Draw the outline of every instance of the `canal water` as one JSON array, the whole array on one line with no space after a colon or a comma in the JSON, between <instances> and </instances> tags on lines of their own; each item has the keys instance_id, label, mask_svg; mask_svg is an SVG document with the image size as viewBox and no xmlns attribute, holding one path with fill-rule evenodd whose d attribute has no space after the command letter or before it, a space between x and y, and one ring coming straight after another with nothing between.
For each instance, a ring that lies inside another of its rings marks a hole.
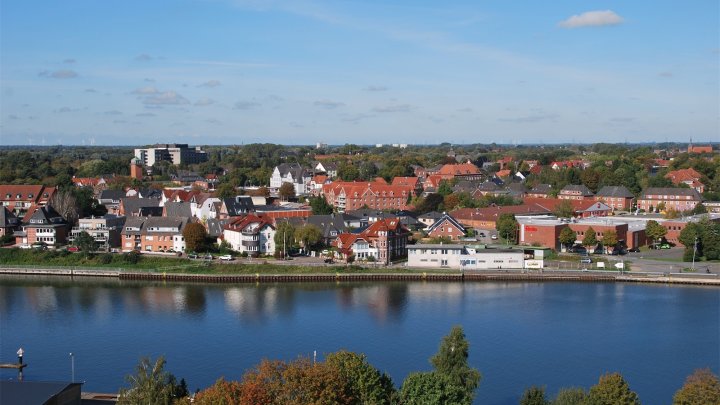
<instances>
[{"instance_id":1,"label":"canal water","mask_svg":"<svg viewBox=\"0 0 720 405\"><path fill-rule=\"evenodd\" d=\"M669 403L674 392L695 368L709 367L717 374L720 364L720 288L612 283L439 283L391 283L240 285L214 285L123 282L118 280L0 277L0 363L15 362L17 348L24 347L27 366L26 380L70 380L73 352L76 380L85 381L85 391L116 392L141 356L166 356L168 370L186 379L191 389L208 387L217 378L240 379L244 370L265 358L291 359L317 351L318 356L341 348L366 353L371 363L390 374L398 387L409 372L430 369L428 360L453 325L463 325L470 344L470 363L483 373L476 403L515 405L526 387L541 384L553 396L561 386L592 386L603 372L620 371L646 404ZM1 379L16 378L14 371L1 370Z\"/></svg>"}]
</instances>

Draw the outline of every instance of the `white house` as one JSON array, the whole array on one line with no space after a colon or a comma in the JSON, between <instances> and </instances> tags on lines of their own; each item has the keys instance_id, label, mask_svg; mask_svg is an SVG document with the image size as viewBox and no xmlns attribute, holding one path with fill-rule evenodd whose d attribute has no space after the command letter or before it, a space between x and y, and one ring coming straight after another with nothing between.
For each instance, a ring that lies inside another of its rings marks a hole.
<instances>
[{"instance_id":1,"label":"white house","mask_svg":"<svg viewBox=\"0 0 720 405\"><path fill-rule=\"evenodd\" d=\"M449 268L471 270L494 269L523 269L525 265L525 255L523 250L513 249L479 249L463 245L445 244L418 244L408 246L408 267Z\"/></svg>"},{"instance_id":2,"label":"white house","mask_svg":"<svg viewBox=\"0 0 720 405\"><path fill-rule=\"evenodd\" d=\"M291 183L294 187L296 195L303 195L307 194L309 184L312 178L312 172L306 170L297 163L289 164L284 163L275 167L270 179L270 188L276 190L280 188L283 183Z\"/></svg>"},{"instance_id":3,"label":"white house","mask_svg":"<svg viewBox=\"0 0 720 405\"><path fill-rule=\"evenodd\" d=\"M192 216L193 216L204 221L211 218L217 218L218 214L216 206L221 204L221 200L216 197L210 197L205 194L195 195L190 199Z\"/></svg>"},{"instance_id":4,"label":"white house","mask_svg":"<svg viewBox=\"0 0 720 405\"><path fill-rule=\"evenodd\" d=\"M275 229L269 220L251 214L236 219L227 224L223 229L223 239L230 245L233 250L240 252L246 252L252 256L257 256L263 254L273 254L275 250L274 238L275 234Z\"/></svg>"}]
</instances>

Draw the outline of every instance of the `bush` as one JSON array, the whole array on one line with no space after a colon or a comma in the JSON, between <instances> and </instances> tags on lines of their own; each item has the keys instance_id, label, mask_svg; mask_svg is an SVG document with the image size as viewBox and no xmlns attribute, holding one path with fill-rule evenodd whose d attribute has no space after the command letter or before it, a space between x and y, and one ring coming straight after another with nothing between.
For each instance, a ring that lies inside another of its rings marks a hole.
<instances>
[{"instance_id":1,"label":"bush","mask_svg":"<svg viewBox=\"0 0 720 405\"><path fill-rule=\"evenodd\" d=\"M140 255L141 254L136 251L133 251L123 254L123 258L126 263L133 264L137 264L140 259Z\"/></svg>"},{"instance_id":2,"label":"bush","mask_svg":"<svg viewBox=\"0 0 720 405\"><path fill-rule=\"evenodd\" d=\"M99 256L98 261L102 264L108 264L112 263L113 259L113 257L111 254L107 253L106 253Z\"/></svg>"},{"instance_id":3,"label":"bush","mask_svg":"<svg viewBox=\"0 0 720 405\"><path fill-rule=\"evenodd\" d=\"M6 234L1 237L0 238L0 245L4 245L13 243L15 240L14 236L11 234Z\"/></svg>"}]
</instances>

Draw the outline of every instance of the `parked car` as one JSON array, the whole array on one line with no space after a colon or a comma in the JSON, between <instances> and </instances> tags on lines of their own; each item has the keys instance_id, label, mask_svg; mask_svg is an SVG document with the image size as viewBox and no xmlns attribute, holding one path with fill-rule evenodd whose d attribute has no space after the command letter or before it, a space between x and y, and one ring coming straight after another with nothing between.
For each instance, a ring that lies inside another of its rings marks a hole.
<instances>
[{"instance_id":1,"label":"parked car","mask_svg":"<svg viewBox=\"0 0 720 405\"><path fill-rule=\"evenodd\" d=\"M640 249L636 247L634 248L628 249L628 252L636 253L640 252Z\"/></svg>"},{"instance_id":2,"label":"parked car","mask_svg":"<svg viewBox=\"0 0 720 405\"><path fill-rule=\"evenodd\" d=\"M493 234L491 237L492 240L497 240L498 238L496 234Z\"/></svg>"},{"instance_id":3,"label":"parked car","mask_svg":"<svg viewBox=\"0 0 720 405\"><path fill-rule=\"evenodd\" d=\"M194 253L190 253L192 254L188 254L187 257L191 259L197 259L198 257L198 255Z\"/></svg>"},{"instance_id":4,"label":"parked car","mask_svg":"<svg viewBox=\"0 0 720 405\"><path fill-rule=\"evenodd\" d=\"M324 258L324 263L329 264L333 263L333 259L331 258L326 258L325 260Z\"/></svg>"},{"instance_id":5,"label":"parked car","mask_svg":"<svg viewBox=\"0 0 720 405\"><path fill-rule=\"evenodd\" d=\"M213 260L213 256L210 254L208 254L204 256L201 258L208 260Z\"/></svg>"},{"instance_id":6,"label":"parked car","mask_svg":"<svg viewBox=\"0 0 720 405\"><path fill-rule=\"evenodd\" d=\"M587 254L587 250L584 246L580 245L574 245L568 250L570 253Z\"/></svg>"},{"instance_id":7,"label":"parked car","mask_svg":"<svg viewBox=\"0 0 720 405\"><path fill-rule=\"evenodd\" d=\"M223 261L230 261L234 260L233 256L229 255L223 255L219 256L219 259Z\"/></svg>"},{"instance_id":8,"label":"parked car","mask_svg":"<svg viewBox=\"0 0 720 405\"><path fill-rule=\"evenodd\" d=\"M67 249L68 252L78 252L80 250L78 246L69 246Z\"/></svg>"},{"instance_id":9,"label":"parked car","mask_svg":"<svg viewBox=\"0 0 720 405\"><path fill-rule=\"evenodd\" d=\"M486 237L485 233L484 232L480 232L479 231L478 236L482 237Z\"/></svg>"}]
</instances>

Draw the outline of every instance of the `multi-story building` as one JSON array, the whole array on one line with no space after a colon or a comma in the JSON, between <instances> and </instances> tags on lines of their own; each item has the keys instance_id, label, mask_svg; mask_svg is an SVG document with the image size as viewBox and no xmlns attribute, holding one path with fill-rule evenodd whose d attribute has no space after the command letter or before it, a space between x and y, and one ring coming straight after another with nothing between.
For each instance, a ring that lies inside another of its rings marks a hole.
<instances>
[{"instance_id":1,"label":"multi-story building","mask_svg":"<svg viewBox=\"0 0 720 405\"><path fill-rule=\"evenodd\" d=\"M357 234L344 233L338 236L334 243L342 257L348 259L353 256L357 257L358 253L364 254L365 259L372 256L377 263L388 264L399 258L406 257L407 253L407 243L410 232L402 223L399 218L388 218L379 220L371 224L363 231Z\"/></svg>"},{"instance_id":2,"label":"multi-story building","mask_svg":"<svg viewBox=\"0 0 720 405\"><path fill-rule=\"evenodd\" d=\"M664 204L665 210L672 209L679 212L689 211L694 209L697 204L701 203L702 199L701 195L695 189L687 188L647 188L637 200L637 208L642 210L649 211L657 209L659 204Z\"/></svg>"},{"instance_id":3,"label":"multi-story building","mask_svg":"<svg viewBox=\"0 0 720 405\"><path fill-rule=\"evenodd\" d=\"M465 236L466 229L453 217L447 214L443 214L440 218L435 221L427 230L428 236L434 238L448 238L451 240L458 240Z\"/></svg>"},{"instance_id":4,"label":"multi-story building","mask_svg":"<svg viewBox=\"0 0 720 405\"><path fill-rule=\"evenodd\" d=\"M327 202L334 207L340 212L356 210L365 207L378 210L401 210L406 209L409 199L413 196L414 190L414 186L407 186L389 185L385 183L375 182L370 183L366 182L335 182L323 186L323 195Z\"/></svg>"},{"instance_id":5,"label":"multi-story building","mask_svg":"<svg viewBox=\"0 0 720 405\"><path fill-rule=\"evenodd\" d=\"M702 174L701 174L692 168L686 169L681 169L668 172L664 177L668 179L675 185L685 184L694 189L700 193L704 192L705 185L701 182Z\"/></svg>"},{"instance_id":6,"label":"multi-story building","mask_svg":"<svg viewBox=\"0 0 720 405\"><path fill-rule=\"evenodd\" d=\"M198 145L194 148L189 148L188 144L156 144L151 147L145 148L139 148L134 150L134 154L144 166L149 167L160 161L168 161L175 165L185 163L189 164L207 162L207 154Z\"/></svg>"},{"instance_id":7,"label":"multi-story building","mask_svg":"<svg viewBox=\"0 0 720 405\"><path fill-rule=\"evenodd\" d=\"M494 269L521 269L525 267L525 254L523 250L515 249L479 249L468 246L452 244L418 244L408 247L408 267L426 267L435 268L440 267L447 268L471 270Z\"/></svg>"},{"instance_id":8,"label":"multi-story building","mask_svg":"<svg viewBox=\"0 0 720 405\"><path fill-rule=\"evenodd\" d=\"M185 217L148 217L144 222L141 232L141 250L147 252L166 252L170 251L181 252L185 251L185 242L182 233L185 225L189 222L189 218Z\"/></svg>"},{"instance_id":9,"label":"multi-story building","mask_svg":"<svg viewBox=\"0 0 720 405\"><path fill-rule=\"evenodd\" d=\"M15 216L11 211L4 207L0 205L0 237L13 234L16 229L19 229L21 223L20 219Z\"/></svg>"},{"instance_id":10,"label":"multi-story building","mask_svg":"<svg viewBox=\"0 0 720 405\"><path fill-rule=\"evenodd\" d=\"M121 246L121 234L126 217L108 214L102 217L82 218L78 220L78 226L72 228L68 241L72 243L81 232L86 232L96 240L98 250L102 250L107 251L112 248L116 248Z\"/></svg>"},{"instance_id":11,"label":"multi-story building","mask_svg":"<svg viewBox=\"0 0 720 405\"><path fill-rule=\"evenodd\" d=\"M41 185L0 185L0 204L17 215L24 215L31 207L38 206L46 206L56 191L56 187L48 187Z\"/></svg>"},{"instance_id":12,"label":"multi-story building","mask_svg":"<svg viewBox=\"0 0 720 405\"><path fill-rule=\"evenodd\" d=\"M275 245L274 241L275 233L275 228L269 219L251 214L241 217L235 218L223 227L223 239L230 245L233 250L243 253L244 252L251 256L257 256L263 254L273 254L275 250ZM294 237L294 235L284 235L288 238L288 244Z\"/></svg>"},{"instance_id":13,"label":"multi-story building","mask_svg":"<svg viewBox=\"0 0 720 405\"><path fill-rule=\"evenodd\" d=\"M122 242L122 251L142 251L142 232L146 218L134 216L130 216L126 218L121 234Z\"/></svg>"},{"instance_id":14,"label":"multi-story building","mask_svg":"<svg viewBox=\"0 0 720 405\"><path fill-rule=\"evenodd\" d=\"M594 194L584 185L566 185L558 194L558 199L579 200L585 200L594 198Z\"/></svg>"},{"instance_id":15,"label":"multi-story building","mask_svg":"<svg viewBox=\"0 0 720 405\"><path fill-rule=\"evenodd\" d=\"M44 207L36 207L33 212L29 212L25 217L26 219L22 226L22 231L16 232L14 234L16 238L16 244L27 245L31 245L37 243L44 243L50 246L63 245L66 241L68 224L62 216L50 206Z\"/></svg>"},{"instance_id":16,"label":"multi-story building","mask_svg":"<svg viewBox=\"0 0 720 405\"><path fill-rule=\"evenodd\" d=\"M297 163L293 163L289 164L285 163L275 167L270 179L270 188L276 190L280 188L284 182L293 184L295 195L304 195L308 193L308 188L313 175L313 170L307 170Z\"/></svg>"},{"instance_id":17,"label":"multi-story building","mask_svg":"<svg viewBox=\"0 0 720 405\"><path fill-rule=\"evenodd\" d=\"M605 186L600 189L595 196L595 200L604 202L614 210L630 210L632 207L632 203L634 196L625 186Z\"/></svg>"}]
</instances>

